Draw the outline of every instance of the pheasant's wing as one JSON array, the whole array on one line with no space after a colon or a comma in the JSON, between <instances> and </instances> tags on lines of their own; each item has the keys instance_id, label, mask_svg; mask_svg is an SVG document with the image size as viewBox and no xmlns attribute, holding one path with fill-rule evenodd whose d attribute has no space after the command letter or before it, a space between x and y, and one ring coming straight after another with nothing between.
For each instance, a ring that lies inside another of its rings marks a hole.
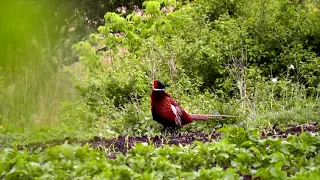
<instances>
[{"instance_id":1,"label":"pheasant's wing","mask_svg":"<svg viewBox=\"0 0 320 180\"><path fill-rule=\"evenodd\" d=\"M182 113L183 111L179 104L172 99L171 100L171 108L173 112L175 115L175 121L176 125L179 125L177 126L182 127L182 119L181 119L183 114Z\"/></svg>"}]
</instances>

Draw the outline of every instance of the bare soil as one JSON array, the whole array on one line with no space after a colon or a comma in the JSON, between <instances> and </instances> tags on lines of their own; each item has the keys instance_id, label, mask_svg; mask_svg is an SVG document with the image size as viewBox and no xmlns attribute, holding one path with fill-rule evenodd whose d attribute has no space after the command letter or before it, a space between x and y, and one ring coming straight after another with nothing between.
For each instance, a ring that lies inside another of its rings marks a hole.
<instances>
[{"instance_id":1,"label":"bare soil","mask_svg":"<svg viewBox=\"0 0 320 180\"><path fill-rule=\"evenodd\" d=\"M154 136L150 137L146 136L128 136L120 136L116 138L108 139L99 137L95 137L91 140L81 141L74 139L68 139L52 141L44 143L35 143L22 146L18 146L18 149L22 149L26 148L31 149L36 149L40 148L44 149L48 147L56 145L65 143L74 144L79 144L83 145L88 144L92 147L102 149L112 147L116 153L121 153L125 154L129 150L137 143L144 143L153 144L158 147L166 144L171 145L186 145L191 144L195 141L206 142L210 142L215 141L221 137L222 133L219 133L215 130L209 133L198 131L180 133L176 134L172 133L168 135ZM277 124L271 128L261 129L261 138L271 137L278 138L286 138L290 134L300 134L303 132L319 132L320 127L318 123L307 123L309 124L291 125L286 128L278 128ZM115 154L110 154L109 158L115 158Z\"/></svg>"}]
</instances>

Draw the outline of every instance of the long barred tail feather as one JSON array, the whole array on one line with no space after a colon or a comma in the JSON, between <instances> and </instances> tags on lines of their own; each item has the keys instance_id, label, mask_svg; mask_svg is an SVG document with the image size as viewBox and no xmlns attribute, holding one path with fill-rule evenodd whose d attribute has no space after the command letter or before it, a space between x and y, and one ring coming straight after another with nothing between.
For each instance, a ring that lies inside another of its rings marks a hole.
<instances>
[{"instance_id":1,"label":"long barred tail feather","mask_svg":"<svg viewBox=\"0 0 320 180\"><path fill-rule=\"evenodd\" d=\"M204 120L222 118L231 118L236 116L229 115L225 115L215 114L211 115L205 114L190 114L192 120Z\"/></svg>"}]
</instances>

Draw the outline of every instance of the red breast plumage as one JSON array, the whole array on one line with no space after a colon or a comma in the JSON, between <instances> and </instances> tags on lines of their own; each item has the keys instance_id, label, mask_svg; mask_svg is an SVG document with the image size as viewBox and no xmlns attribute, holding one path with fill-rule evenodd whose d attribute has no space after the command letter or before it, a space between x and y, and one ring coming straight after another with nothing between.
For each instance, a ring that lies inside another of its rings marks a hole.
<instances>
[{"instance_id":1,"label":"red breast plumage","mask_svg":"<svg viewBox=\"0 0 320 180\"><path fill-rule=\"evenodd\" d=\"M164 126L165 128L168 127L181 127L192 122L192 121L199 120L205 120L215 118L232 117L234 116L228 115L215 115L193 114L189 114L175 101L169 96L165 90L165 88L164 84L157 80L153 81L153 86L151 96L151 108L153 119Z\"/></svg>"}]
</instances>

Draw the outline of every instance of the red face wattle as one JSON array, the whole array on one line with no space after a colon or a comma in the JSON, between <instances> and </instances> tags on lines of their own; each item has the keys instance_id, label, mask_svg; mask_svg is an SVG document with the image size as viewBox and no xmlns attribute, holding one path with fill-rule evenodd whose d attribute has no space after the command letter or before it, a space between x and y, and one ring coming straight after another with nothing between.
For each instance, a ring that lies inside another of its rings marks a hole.
<instances>
[{"instance_id":1,"label":"red face wattle","mask_svg":"<svg viewBox=\"0 0 320 180\"><path fill-rule=\"evenodd\" d=\"M153 84L153 88L156 89L158 85L158 81L156 80L154 80Z\"/></svg>"}]
</instances>

